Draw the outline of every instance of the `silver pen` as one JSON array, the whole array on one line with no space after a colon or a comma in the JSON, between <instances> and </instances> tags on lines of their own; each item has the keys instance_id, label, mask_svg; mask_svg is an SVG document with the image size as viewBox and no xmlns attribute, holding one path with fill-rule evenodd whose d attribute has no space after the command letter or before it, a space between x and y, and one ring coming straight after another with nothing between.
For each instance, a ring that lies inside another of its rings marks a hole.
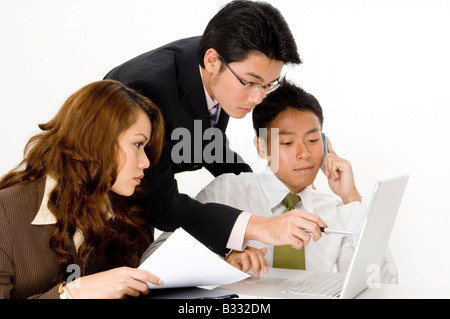
<instances>
[{"instance_id":1,"label":"silver pen","mask_svg":"<svg viewBox=\"0 0 450 319\"><path fill-rule=\"evenodd\" d=\"M320 227L320 231L324 233L334 234L347 235L354 235L354 232L347 231L343 230L334 229L322 227ZM305 232L310 233L312 233L308 230L305 230Z\"/></svg>"}]
</instances>

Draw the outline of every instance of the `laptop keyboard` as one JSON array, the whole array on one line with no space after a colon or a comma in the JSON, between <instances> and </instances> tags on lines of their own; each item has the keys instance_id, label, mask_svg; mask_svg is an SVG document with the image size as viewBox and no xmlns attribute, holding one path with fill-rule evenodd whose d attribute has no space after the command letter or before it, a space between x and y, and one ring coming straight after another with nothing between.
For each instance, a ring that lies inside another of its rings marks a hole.
<instances>
[{"instance_id":1,"label":"laptop keyboard","mask_svg":"<svg viewBox=\"0 0 450 319\"><path fill-rule=\"evenodd\" d=\"M326 274L316 274L292 285L281 291L281 293L292 294L310 295L317 296L335 297L339 297L343 284L345 277L337 276Z\"/></svg>"}]
</instances>

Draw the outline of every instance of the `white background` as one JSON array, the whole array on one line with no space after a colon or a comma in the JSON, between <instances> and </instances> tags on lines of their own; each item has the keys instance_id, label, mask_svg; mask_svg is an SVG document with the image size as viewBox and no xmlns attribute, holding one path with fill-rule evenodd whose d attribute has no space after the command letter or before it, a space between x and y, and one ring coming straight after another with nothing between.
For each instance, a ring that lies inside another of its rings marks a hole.
<instances>
[{"instance_id":1,"label":"white background","mask_svg":"<svg viewBox=\"0 0 450 319\"><path fill-rule=\"evenodd\" d=\"M365 1L271 0L273 4L283 13L296 39L303 64L288 70L288 77L316 96L324 109L325 119L324 128L338 154L352 162L360 191L368 201L376 179L409 172L411 177L391 239L390 246L400 272L400 282L422 286L450 286L449 230L450 220L448 200L450 193L448 122L450 115L449 79L450 69L450 0L381 0ZM37 1L16 0L0 2L0 95L0 175L4 174L20 162L25 144L31 136L39 132L37 125L49 121L68 96L86 84L101 79L110 69L141 53L180 38L201 34L209 20L226 1L197 0L185 1L92 0L80 1L41 0ZM227 131L232 145L257 172L263 167L254 150L250 116L243 120L232 120ZM180 190L193 196L213 178L207 171L178 174ZM322 190L328 189L322 175L315 183Z\"/></svg>"}]
</instances>

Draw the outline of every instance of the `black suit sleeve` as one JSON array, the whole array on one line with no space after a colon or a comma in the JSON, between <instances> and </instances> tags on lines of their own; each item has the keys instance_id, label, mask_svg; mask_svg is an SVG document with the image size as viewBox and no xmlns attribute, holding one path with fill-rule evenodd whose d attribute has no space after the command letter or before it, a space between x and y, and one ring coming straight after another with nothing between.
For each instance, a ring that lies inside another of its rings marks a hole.
<instances>
[{"instance_id":1,"label":"black suit sleeve","mask_svg":"<svg viewBox=\"0 0 450 319\"><path fill-rule=\"evenodd\" d=\"M212 203L206 204L201 203L184 194L180 194L178 191L177 183L173 175L171 167L170 150L168 143L166 143L160 161L145 174L151 189L146 195L144 199L148 214L149 219L152 225L163 231L173 231L179 227L183 228L217 254L224 255L226 251L226 244L235 222L241 211L224 205Z\"/></svg>"}]
</instances>

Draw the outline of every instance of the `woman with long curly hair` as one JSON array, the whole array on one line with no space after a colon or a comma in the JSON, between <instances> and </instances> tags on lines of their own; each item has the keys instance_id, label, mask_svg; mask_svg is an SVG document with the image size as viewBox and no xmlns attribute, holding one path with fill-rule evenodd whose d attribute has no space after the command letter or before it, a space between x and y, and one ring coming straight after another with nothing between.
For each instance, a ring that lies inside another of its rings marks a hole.
<instances>
[{"instance_id":1,"label":"woman with long curly hair","mask_svg":"<svg viewBox=\"0 0 450 319\"><path fill-rule=\"evenodd\" d=\"M146 192L144 170L157 162L161 153L164 133L164 126L160 110L148 99L112 79L90 83L70 96L53 119L40 127L43 132L31 138L26 146L22 163L0 179L0 298L121 298L127 295L135 296L149 291L145 281L162 285L161 279L137 268L140 255L149 245L151 236L150 229L144 214L132 198L140 192ZM70 276L76 279L67 284L63 281Z\"/></svg>"}]
</instances>

